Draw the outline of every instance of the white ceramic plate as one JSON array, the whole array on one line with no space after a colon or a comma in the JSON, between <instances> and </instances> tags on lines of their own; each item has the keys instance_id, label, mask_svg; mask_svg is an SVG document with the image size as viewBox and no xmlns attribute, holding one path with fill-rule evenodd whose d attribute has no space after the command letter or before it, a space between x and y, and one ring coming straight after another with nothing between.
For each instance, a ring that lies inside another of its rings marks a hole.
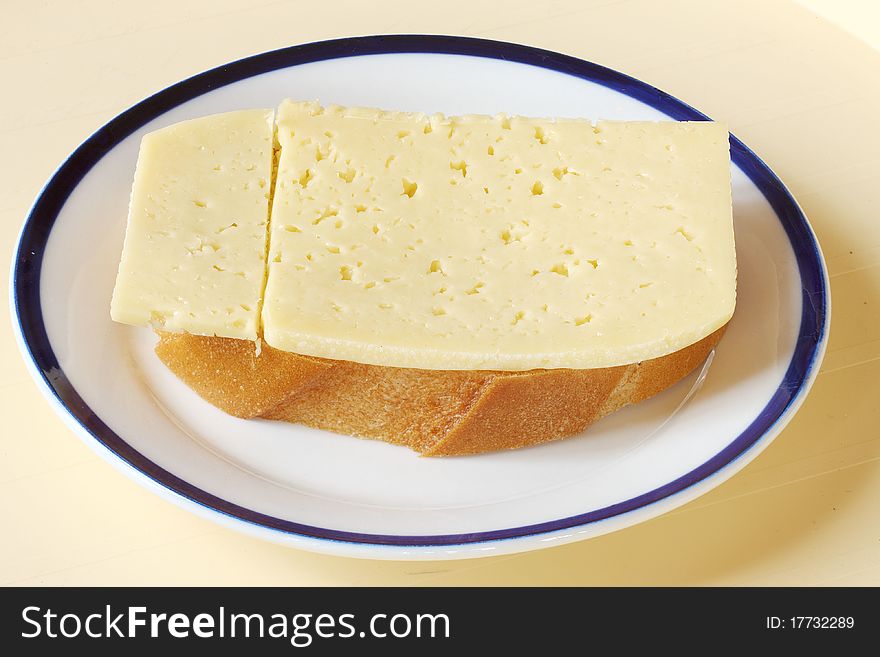
<instances>
[{"instance_id":1,"label":"white ceramic plate","mask_svg":"<svg viewBox=\"0 0 880 657\"><path fill-rule=\"evenodd\" d=\"M799 406L817 371L825 345L829 318L827 277L817 243L802 212L774 174L738 140L731 138L735 225L739 265L738 310L712 360L697 373L653 399L601 421L582 436L534 448L473 457L425 460L406 449L281 423L231 418L207 404L163 368L152 352L152 332L111 323L108 308L123 238L129 191L142 134L184 119L242 108L275 106L286 97L417 111L658 120L705 119L698 111L647 85L610 70L558 54L505 43L452 37L384 36L322 42L263 54L206 72L154 95L113 120L78 148L47 183L25 223L13 268L12 301L21 348L43 392L76 433L122 471L169 499L201 515L256 536L311 550L362 557L427 559L481 556L527 550L586 538L640 522L689 501L727 479L767 446Z\"/></svg>"}]
</instances>

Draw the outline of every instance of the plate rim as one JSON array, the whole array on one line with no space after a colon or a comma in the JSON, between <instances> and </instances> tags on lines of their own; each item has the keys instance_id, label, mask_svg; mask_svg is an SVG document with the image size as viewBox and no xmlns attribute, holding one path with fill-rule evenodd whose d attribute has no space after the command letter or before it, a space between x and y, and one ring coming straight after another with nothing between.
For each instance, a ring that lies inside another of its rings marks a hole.
<instances>
[{"instance_id":1,"label":"plate rim","mask_svg":"<svg viewBox=\"0 0 880 657\"><path fill-rule=\"evenodd\" d=\"M40 389L71 428L106 459L160 494L204 516L267 538L327 552L364 556L362 548L375 548L390 558L423 556L445 548L448 556L476 556L489 545L517 543L566 532L571 541L579 538L575 531L607 520L628 518L621 527L638 523L632 516L641 510L647 519L684 503L721 483L752 460L782 430L804 399L817 374L827 341L830 318L829 280L820 247L803 211L778 177L749 147L730 134L731 159L768 200L794 251L802 290L801 321L794 352L779 387L745 430L707 461L676 479L627 500L579 514L528 525L460 534L412 535L362 533L323 528L282 519L235 504L192 485L142 455L108 427L81 398L60 367L47 337L40 301L40 282L43 252L53 226L70 193L100 159L125 138L156 117L202 94L256 75L313 62L367 55L418 53L473 56L535 66L577 77L633 98L677 120L710 120L706 115L674 97L638 79L594 63L557 52L509 42L448 35L395 34L349 37L301 44L257 54L202 72L172 85L131 106L97 130L69 155L44 185L27 214L16 245L10 280L10 303L17 342ZM529 548L506 546L505 553Z\"/></svg>"}]
</instances>

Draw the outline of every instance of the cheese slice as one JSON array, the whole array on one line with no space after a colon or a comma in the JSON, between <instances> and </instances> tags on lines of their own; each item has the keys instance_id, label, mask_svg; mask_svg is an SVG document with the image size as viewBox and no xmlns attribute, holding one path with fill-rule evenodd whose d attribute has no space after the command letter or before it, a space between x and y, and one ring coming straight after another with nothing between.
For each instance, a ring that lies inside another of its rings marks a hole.
<instances>
[{"instance_id":1,"label":"cheese slice","mask_svg":"<svg viewBox=\"0 0 880 657\"><path fill-rule=\"evenodd\" d=\"M179 123L145 135L142 141L132 190L125 242L111 305L111 316L115 321L199 334L255 340L258 336L261 298L265 277L268 214L273 158L273 110L259 109L215 115Z\"/></svg>"},{"instance_id":2,"label":"cheese slice","mask_svg":"<svg viewBox=\"0 0 880 657\"><path fill-rule=\"evenodd\" d=\"M475 116L453 118L286 101L278 110L277 135L281 150L272 209L268 273L262 316L265 340L273 347L302 354L386 366L444 369L598 368L632 363L677 351L712 333L731 318L735 303L736 276L727 130L713 122L602 122Z\"/></svg>"}]
</instances>

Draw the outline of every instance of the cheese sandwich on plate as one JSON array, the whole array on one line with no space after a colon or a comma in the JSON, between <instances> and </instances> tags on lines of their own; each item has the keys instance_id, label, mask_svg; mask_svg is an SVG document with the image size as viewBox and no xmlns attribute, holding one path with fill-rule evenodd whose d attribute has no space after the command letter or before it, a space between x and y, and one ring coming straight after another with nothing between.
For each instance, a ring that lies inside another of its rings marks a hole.
<instances>
[{"instance_id":1,"label":"cheese sandwich on plate","mask_svg":"<svg viewBox=\"0 0 880 657\"><path fill-rule=\"evenodd\" d=\"M157 357L204 399L236 417L282 420L405 445L427 456L457 455L523 447L578 434L598 418L667 389L702 363L721 338L736 304L736 274L727 129L714 122L593 122L581 119L429 115L286 101L278 108L232 112L178 123L144 136L137 164L124 247L111 306L112 319L158 330Z\"/></svg>"}]
</instances>

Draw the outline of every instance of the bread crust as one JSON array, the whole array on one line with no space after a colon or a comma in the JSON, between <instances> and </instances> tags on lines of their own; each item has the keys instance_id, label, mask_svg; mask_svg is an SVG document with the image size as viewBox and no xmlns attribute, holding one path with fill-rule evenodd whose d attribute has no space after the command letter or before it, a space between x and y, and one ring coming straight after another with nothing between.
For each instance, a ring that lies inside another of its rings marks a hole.
<instances>
[{"instance_id":1,"label":"bread crust","mask_svg":"<svg viewBox=\"0 0 880 657\"><path fill-rule=\"evenodd\" d=\"M547 369L518 372L435 370L387 367L309 357L277 350L263 344L258 354L252 341L161 332L155 352L167 367L208 402L234 416L289 421L340 433L405 445L425 456L454 456L525 447L578 434L596 420L628 404L640 402L679 381L701 363L722 338L726 325L686 348L661 357L630 365L595 369Z\"/></svg>"}]
</instances>

